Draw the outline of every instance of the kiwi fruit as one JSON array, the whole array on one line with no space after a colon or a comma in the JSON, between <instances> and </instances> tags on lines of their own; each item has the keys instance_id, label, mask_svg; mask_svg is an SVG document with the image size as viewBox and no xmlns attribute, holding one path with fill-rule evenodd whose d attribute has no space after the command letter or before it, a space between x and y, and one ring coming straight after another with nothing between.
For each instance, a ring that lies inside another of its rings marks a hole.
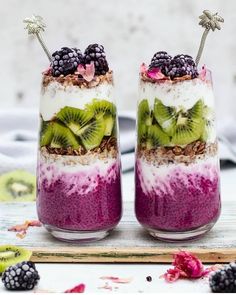
<instances>
[{"instance_id":1,"label":"kiwi fruit","mask_svg":"<svg viewBox=\"0 0 236 295\"><path fill-rule=\"evenodd\" d=\"M30 258L32 254L32 252L28 250L21 247L9 245L1 245L0 248L0 275L10 266L14 265L23 261L28 261Z\"/></svg>"},{"instance_id":2,"label":"kiwi fruit","mask_svg":"<svg viewBox=\"0 0 236 295\"><path fill-rule=\"evenodd\" d=\"M170 140L169 136L165 133L163 131L158 125L151 125L153 126L149 126L148 129L146 137L146 145L147 149L153 149L159 146L165 146L169 144Z\"/></svg>"},{"instance_id":3,"label":"kiwi fruit","mask_svg":"<svg viewBox=\"0 0 236 295\"><path fill-rule=\"evenodd\" d=\"M11 172L5 173L1 175L0 176L0 202L20 202L35 201L36 197L36 177L32 174L24 170L17 170Z\"/></svg>"},{"instance_id":4,"label":"kiwi fruit","mask_svg":"<svg viewBox=\"0 0 236 295\"><path fill-rule=\"evenodd\" d=\"M106 100L103 100L93 99L92 103L86 105L86 110L90 112L97 118L103 117L105 115L110 115L114 117L116 114L116 108L114 104L113 103Z\"/></svg>"},{"instance_id":5,"label":"kiwi fruit","mask_svg":"<svg viewBox=\"0 0 236 295\"><path fill-rule=\"evenodd\" d=\"M106 126L105 127L104 119L100 117L101 118L97 118L89 124L84 127L80 130L80 134L79 136L82 142L82 143L86 149L86 150L90 150L99 146L103 138Z\"/></svg>"},{"instance_id":6,"label":"kiwi fruit","mask_svg":"<svg viewBox=\"0 0 236 295\"><path fill-rule=\"evenodd\" d=\"M198 140L201 136L203 131L204 124L203 117L203 102L202 100L198 100L194 106L190 109L187 111L182 111L184 110L179 111L178 115L175 129L174 133L172 137L172 143L175 145L185 145L189 144L194 141Z\"/></svg>"},{"instance_id":7,"label":"kiwi fruit","mask_svg":"<svg viewBox=\"0 0 236 295\"><path fill-rule=\"evenodd\" d=\"M74 134L78 135L81 128L82 128L93 118L93 114L91 111L87 110L83 110L76 108L67 106L62 109L59 112L56 117L68 127Z\"/></svg>"},{"instance_id":8,"label":"kiwi fruit","mask_svg":"<svg viewBox=\"0 0 236 295\"><path fill-rule=\"evenodd\" d=\"M172 136L174 133L177 120L177 117L176 110L174 107L166 106L158 99L156 97L154 104L154 109L153 113L156 120L159 124L163 130L165 132L169 135Z\"/></svg>"},{"instance_id":9,"label":"kiwi fruit","mask_svg":"<svg viewBox=\"0 0 236 295\"><path fill-rule=\"evenodd\" d=\"M53 148L67 148L71 147L71 148L75 149L79 148L80 145L76 137L69 128L66 127L60 123L56 122L53 122L52 125L52 130L53 134L52 139L50 146Z\"/></svg>"},{"instance_id":10,"label":"kiwi fruit","mask_svg":"<svg viewBox=\"0 0 236 295\"><path fill-rule=\"evenodd\" d=\"M139 143L140 143L146 139L147 132L148 126L151 126L152 124L152 116L151 111L149 107L149 104L147 99L144 99L139 103L138 108L138 123L137 127L138 139Z\"/></svg>"},{"instance_id":11,"label":"kiwi fruit","mask_svg":"<svg viewBox=\"0 0 236 295\"><path fill-rule=\"evenodd\" d=\"M207 106L204 106L203 113L204 125L203 132L200 139L205 142L206 142L212 139L213 137L213 140L216 136L215 123L215 113L212 109Z\"/></svg>"},{"instance_id":12,"label":"kiwi fruit","mask_svg":"<svg viewBox=\"0 0 236 295\"><path fill-rule=\"evenodd\" d=\"M107 136L111 136L113 130L114 124L114 117L113 119L112 115L104 115L103 119L104 119L105 128L104 135Z\"/></svg>"},{"instance_id":13,"label":"kiwi fruit","mask_svg":"<svg viewBox=\"0 0 236 295\"><path fill-rule=\"evenodd\" d=\"M43 147L41 146L46 146L50 145L53 135L52 124L51 122L43 121L42 121L41 125L40 142L40 146Z\"/></svg>"}]
</instances>

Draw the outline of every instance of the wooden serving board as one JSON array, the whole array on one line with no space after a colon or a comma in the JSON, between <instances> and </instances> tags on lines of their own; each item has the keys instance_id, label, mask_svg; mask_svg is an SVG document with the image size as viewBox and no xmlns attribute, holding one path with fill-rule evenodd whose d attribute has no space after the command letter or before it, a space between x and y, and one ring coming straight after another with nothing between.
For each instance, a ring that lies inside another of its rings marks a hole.
<instances>
[{"instance_id":1,"label":"wooden serving board","mask_svg":"<svg viewBox=\"0 0 236 295\"><path fill-rule=\"evenodd\" d=\"M86 244L71 244L54 239L43 227L29 229L28 233L24 239L17 238L16 233L7 231L10 226L23 223L27 219L37 219L35 207L35 203L0 203L0 244L12 244L30 248L33 252L32 260L36 262L76 262L85 263L89 262L104 263L124 262L135 263L166 263L172 261L172 254L181 249L187 250L199 256L203 262L229 262L236 259L236 202L227 202L223 204L222 215L214 228L210 232L200 239L195 241L174 243L167 243L156 240L147 234L138 223L135 218L132 203L124 203L124 212L122 220L118 227L105 239L94 243Z\"/></svg>"}]
</instances>

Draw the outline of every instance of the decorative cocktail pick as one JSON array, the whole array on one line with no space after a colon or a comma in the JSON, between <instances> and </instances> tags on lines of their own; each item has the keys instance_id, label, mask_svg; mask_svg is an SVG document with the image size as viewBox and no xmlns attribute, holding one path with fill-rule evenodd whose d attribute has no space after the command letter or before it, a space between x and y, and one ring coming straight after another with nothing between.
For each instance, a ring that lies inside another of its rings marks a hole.
<instances>
[{"instance_id":1,"label":"decorative cocktail pick","mask_svg":"<svg viewBox=\"0 0 236 295\"><path fill-rule=\"evenodd\" d=\"M216 13L212 13L208 10L204 10L202 15L198 18L200 18L199 26L200 25L204 28L205 28L204 32L202 36L200 45L196 59L196 65L198 65L202 54L206 39L208 34L210 30L215 31L215 29L221 30L221 25L219 24L224 22L224 19Z\"/></svg>"},{"instance_id":2,"label":"decorative cocktail pick","mask_svg":"<svg viewBox=\"0 0 236 295\"><path fill-rule=\"evenodd\" d=\"M31 34L36 35L36 36L40 43L50 62L52 61L52 59L51 55L44 42L41 35L41 32L45 30L46 26L47 25L43 22L43 18L40 16L33 15L31 18L26 18L22 21L27 24L26 25L25 29L28 30L28 34L30 35Z\"/></svg>"}]
</instances>

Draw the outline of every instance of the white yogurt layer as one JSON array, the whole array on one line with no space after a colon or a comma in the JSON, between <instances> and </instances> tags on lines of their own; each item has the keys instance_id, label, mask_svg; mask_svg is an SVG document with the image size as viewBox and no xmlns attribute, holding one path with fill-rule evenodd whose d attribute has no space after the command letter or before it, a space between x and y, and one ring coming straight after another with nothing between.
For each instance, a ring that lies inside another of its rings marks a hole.
<instances>
[{"instance_id":1,"label":"white yogurt layer","mask_svg":"<svg viewBox=\"0 0 236 295\"><path fill-rule=\"evenodd\" d=\"M176 164L162 165L158 167L153 165L141 158L137 160L136 166L138 170L138 176L140 180L143 192L146 193L156 189L161 186L165 187L165 186L168 181L173 175L173 173L179 172L181 180L186 182L185 185L186 187L188 185L186 176L181 178L181 175L191 174L195 174L206 175L210 179L214 179L216 171L219 173L219 164L218 155L207 158L196 160L196 162L188 166L180 163Z\"/></svg>"},{"instance_id":2,"label":"white yogurt layer","mask_svg":"<svg viewBox=\"0 0 236 295\"><path fill-rule=\"evenodd\" d=\"M102 82L97 86L90 88L85 88L81 89L79 86L73 85L67 85L65 86L55 81L49 83L46 87L43 87L42 92L40 106L40 112L42 116L45 121L51 120L55 115L58 112L64 107L67 106L78 108L84 108L85 105L93 100L94 98L99 99L105 99L111 102L114 102L113 88L112 84L106 81Z\"/></svg>"},{"instance_id":3,"label":"white yogurt layer","mask_svg":"<svg viewBox=\"0 0 236 295\"><path fill-rule=\"evenodd\" d=\"M151 108L153 107L155 98L160 99L164 105L169 106L176 107L177 110L183 107L187 110L191 108L201 98L208 107L214 108L214 97L211 84L203 81L201 79L195 78L197 79L187 80L175 83L169 81L153 83L141 80L140 79L139 100L148 99Z\"/></svg>"}]
</instances>

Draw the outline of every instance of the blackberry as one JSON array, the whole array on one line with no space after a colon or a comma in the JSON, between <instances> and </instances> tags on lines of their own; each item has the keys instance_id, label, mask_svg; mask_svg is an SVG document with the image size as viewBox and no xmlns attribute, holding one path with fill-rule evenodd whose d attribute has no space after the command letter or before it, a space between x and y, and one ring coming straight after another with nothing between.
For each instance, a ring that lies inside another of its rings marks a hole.
<instances>
[{"instance_id":1,"label":"blackberry","mask_svg":"<svg viewBox=\"0 0 236 295\"><path fill-rule=\"evenodd\" d=\"M235 293L236 291L236 263L234 262L228 265L222 269L215 272L210 276L209 281L210 287L212 292L217 293Z\"/></svg>"},{"instance_id":2,"label":"blackberry","mask_svg":"<svg viewBox=\"0 0 236 295\"><path fill-rule=\"evenodd\" d=\"M168 72L168 77L169 75L172 80L175 78L180 77L187 75L190 75L192 79L196 78L198 75L198 73L196 65L192 57L188 55L180 54L181 55L176 55L172 60L169 65Z\"/></svg>"},{"instance_id":3,"label":"blackberry","mask_svg":"<svg viewBox=\"0 0 236 295\"><path fill-rule=\"evenodd\" d=\"M11 290L31 290L37 285L38 281L40 278L38 273L33 262L28 261L24 261L13 266L8 267L5 271L2 276L2 281L6 288L6 289Z\"/></svg>"},{"instance_id":4,"label":"blackberry","mask_svg":"<svg viewBox=\"0 0 236 295\"><path fill-rule=\"evenodd\" d=\"M156 52L153 57L149 66L149 70L153 69L154 68L159 68L164 75L167 76L168 68L170 63L172 59L172 58L167 52L163 51L158 51L160 52Z\"/></svg>"},{"instance_id":5,"label":"blackberry","mask_svg":"<svg viewBox=\"0 0 236 295\"><path fill-rule=\"evenodd\" d=\"M98 75L105 75L109 70L108 64L106 58L106 57L103 46L98 44L90 44L86 49L84 53L84 60L85 64L90 64L93 60L95 67L95 74Z\"/></svg>"},{"instance_id":6,"label":"blackberry","mask_svg":"<svg viewBox=\"0 0 236 295\"><path fill-rule=\"evenodd\" d=\"M52 54L52 65L51 63L52 71L52 75L56 77L63 75L65 76L69 74L73 74L76 70L79 64L83 62L83 57L81 51L78 49L74 49L66 47L62 47L61 50L57 51Z\"/></svg>"}]
</instances>

